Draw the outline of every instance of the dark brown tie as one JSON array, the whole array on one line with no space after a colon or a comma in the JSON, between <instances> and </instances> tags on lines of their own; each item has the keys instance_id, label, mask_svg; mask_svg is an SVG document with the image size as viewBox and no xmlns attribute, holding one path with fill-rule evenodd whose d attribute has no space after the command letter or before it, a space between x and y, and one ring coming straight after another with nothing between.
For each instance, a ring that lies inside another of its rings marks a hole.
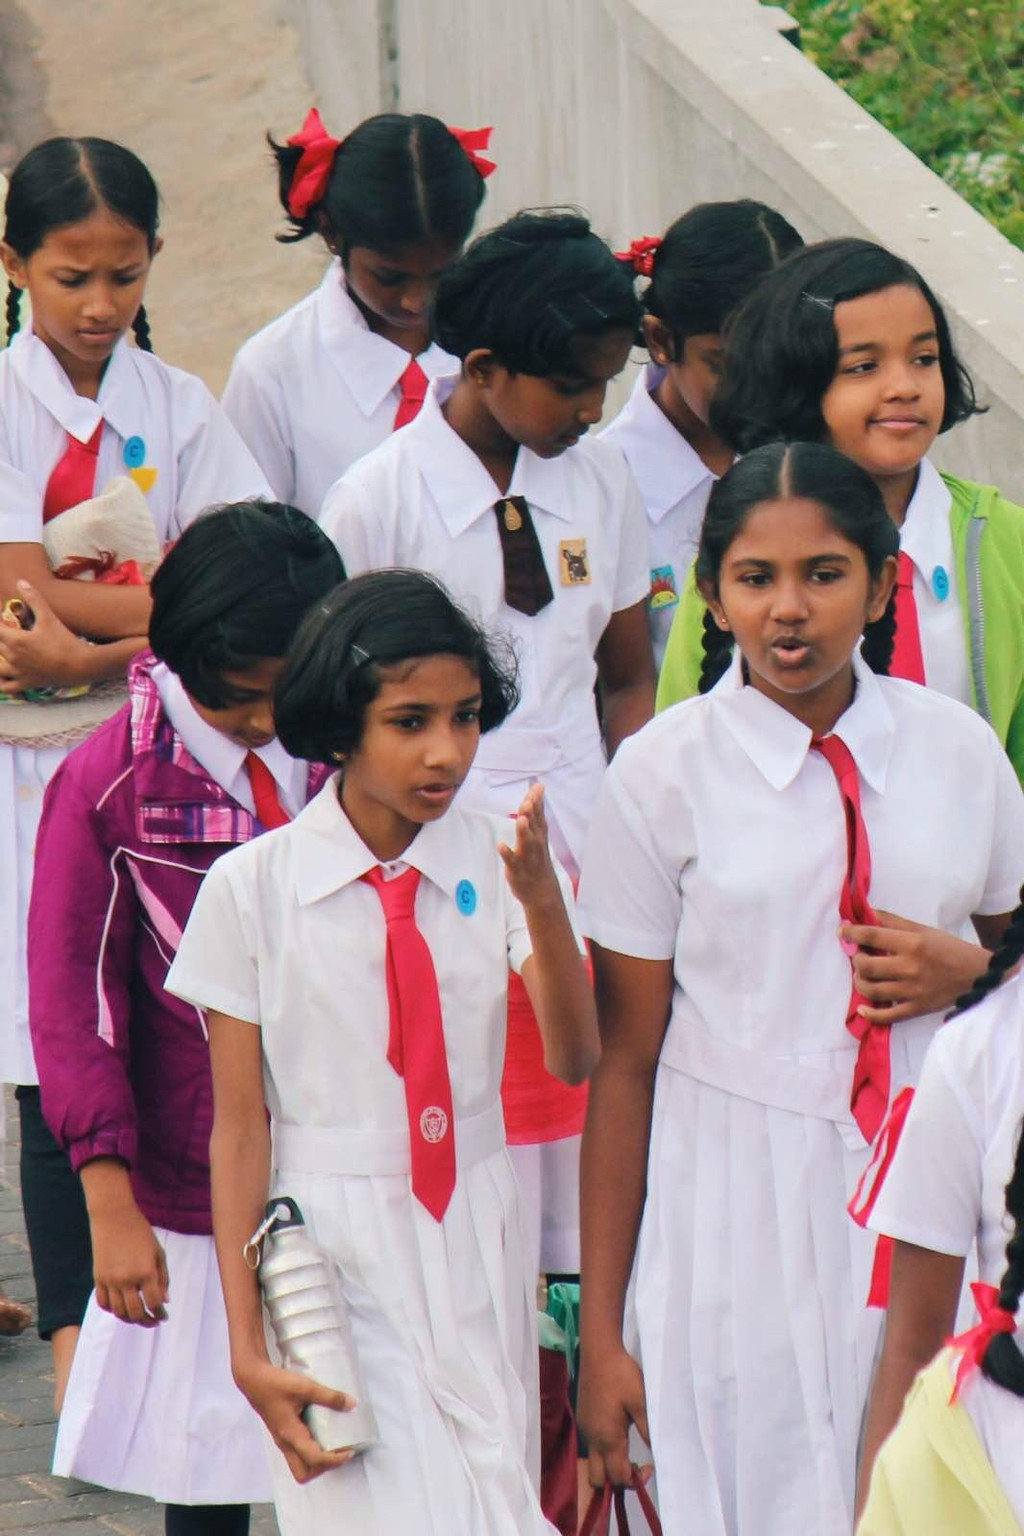
<instances>
[{"instance_id":1,"label":"dark brown tie","mask_svg":"<svg viewBox=\"0 0 1024 1536\"><path fill-rule=\"evenodd\" d=\"M507 605L529 616L535 615L553 600L553 592L527 500L520 496L504 497L494 505L503 555L505 598Z\"/></svg>"}]
</instances>

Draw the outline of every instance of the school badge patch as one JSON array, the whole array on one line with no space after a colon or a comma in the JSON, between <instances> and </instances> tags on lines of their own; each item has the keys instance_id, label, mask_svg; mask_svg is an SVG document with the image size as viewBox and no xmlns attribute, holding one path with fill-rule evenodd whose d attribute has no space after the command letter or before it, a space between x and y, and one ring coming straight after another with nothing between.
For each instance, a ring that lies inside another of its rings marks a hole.
<instances>
[{"instance_id":1,"label":"school badge patch","mask_svg":"<svg viewBox=\"0 0 1024 1536\"><path fill-rule=\"evenodd\" d=\"M572 539L560 541L560 578L562 586L585 585L591 584L591 575L585 539Z\"/></svg>"},{"instance_id":2,"label":"school badge patch","mask_svg":"<svg viewBox=\"0 0 1024 1536\"><path fill-rule=\"evenodd\" d=\"M677 604L679 599L673 568L670 564L651 569L651 582L648 598L648 608L653 610Z\"/></svg>"}]
</instances>

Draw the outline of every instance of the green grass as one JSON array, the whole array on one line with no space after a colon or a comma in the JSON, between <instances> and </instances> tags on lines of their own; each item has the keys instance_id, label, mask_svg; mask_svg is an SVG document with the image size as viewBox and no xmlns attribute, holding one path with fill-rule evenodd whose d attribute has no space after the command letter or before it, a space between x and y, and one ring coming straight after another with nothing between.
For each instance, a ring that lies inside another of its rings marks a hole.
<instances>
[{"instance_id":1,"label":"green grass","mask_svg":"<svg viewBox=\"0 0 1024 1536\"><path fill-rule=\"evenodd\" d=\"M800 25L804 53L1012 241L1024 250L1024 0L822 0L781 0Z\"/></svg>"}]
</instances>

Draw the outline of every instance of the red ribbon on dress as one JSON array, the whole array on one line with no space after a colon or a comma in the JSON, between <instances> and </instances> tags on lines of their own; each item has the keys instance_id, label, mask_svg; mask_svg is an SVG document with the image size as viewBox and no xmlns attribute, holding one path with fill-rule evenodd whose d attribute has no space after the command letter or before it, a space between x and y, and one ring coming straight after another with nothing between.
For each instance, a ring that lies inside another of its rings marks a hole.
<instances>
[{"instance_id":1,"label":"red ribbon on dress","mask_svg":"<svg viewBox=\"0 0 1024 1536\"><path fill-rule=\"evenodd\" d=\"M875 1143L871 1159L861 1176L847 1208L851 1217L862 1228L866 1227L896 1152L915 1091L907 1086L895 1098L890 1112ZM891 1237L881 1233L877 1238L867 1305L883 1309L888 1308L892 1258L895 1244Z\"/></svg>"},{"instance_id":2,"label":"red ribbon on dress","mask_svg":"<svg viewBox=\"0 0 1024 1536\"><path fill-rule=\"evenodd\" d=\"M132 559L117 563L112 551L101 551L98 556L71 556L52 573L59 579L79 579L89 572L93 572L96 583L115 585L147 585L147 579L137 561Z\"/></svg>"},{"instance_id":3,"label":"red ribbon on dress","mask_svg":"<svg viewBox=\"0 0 1024 1536\"><path fill-rule=\"evenodd\" d=\"M617 259L630 262L636 274L640 276L652 277L655 255L662 242L662 237L643 237L632 241L628 250L614 253Z\"/></svg>"},{"instance_id":4,"label":"red ribbon on dress","mask_svg":"<svg viewBox=\"0 0 1024 1536\"><path fill-rule=\"evenodd\" d=\"M497 168L496 163L484 157L479 151L488 149L494 127L484 127L476 129L464 129L450 126L449 132L454 136L481 177L487 179Z\"/></svg>"},{"instance_id":5,"label":"red ribbon on dress","mask_svg":"<svg viewBox=\"0 0 1024 1536\"><path fill-rule=\"evenodd\" d=\"M998 1305L999 1292L996 1287L980 1282L973 1282L971 1289L981 1320L973 1327L962 1334L947 1341L950 1346L962 1353L950 1399L951 1405L957 1401L963 1385L976 1368L980 1368L990 1343L997 1334L1016 1332L1017 1316Z\"/></svg>"},{"instance_id":6,"label":"red ribbon on dress","mask_svg":"<svg viewBox=\"0 0 1024 1536\"><path fill-rule=\"evenodd\" d=\"M328 134L316 108L311 108L300 132L287 139L287 146L302 148L302 154L296 167L287 199L289 211L298 219L304 218L311 207L323 197L332 171L335 155L342 142Z\"/></svg>"}]
</instances>

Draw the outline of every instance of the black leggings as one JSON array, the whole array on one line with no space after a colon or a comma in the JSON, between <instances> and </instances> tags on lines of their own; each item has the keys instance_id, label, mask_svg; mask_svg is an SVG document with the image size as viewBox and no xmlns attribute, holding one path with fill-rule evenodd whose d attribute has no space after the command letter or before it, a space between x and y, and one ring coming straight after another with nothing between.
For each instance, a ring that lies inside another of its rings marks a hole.
<instances>
[{"instance_id":1,"label":"black leggings","mask_svg":"<svg viewBox=\"0 0 1024 1536\"><path fill-rule=\"evenodd\" d=\"M165 1509L165 1536L248 1536L250 1520L250 1507L245 1504L201 1505L178 1505L168 1504Z\"/></svg>"},{"instance_id":2,"label":"black leggings","mask_svg":"<svg viewBox=\"0 0 1024 1536\"><path fill-rule=\"evenodd\" d=\"M44 1340L61 1327L80 1325L93 1287L92 1259L89 1225L81 1183L63 1149L58 1145L42 1116L39 1087L20 1086L15 1090L20 1112L21 1146L20 1171L22 1204L36 1288L38 1331Z\"/></svg>"}]
</instances>

